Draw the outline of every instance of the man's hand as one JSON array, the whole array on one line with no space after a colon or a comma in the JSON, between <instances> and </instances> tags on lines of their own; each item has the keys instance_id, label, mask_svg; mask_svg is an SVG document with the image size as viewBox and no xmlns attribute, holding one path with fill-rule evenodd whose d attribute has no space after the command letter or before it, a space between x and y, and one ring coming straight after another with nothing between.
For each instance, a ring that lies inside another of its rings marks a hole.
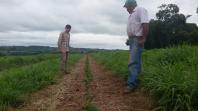
<instances>
[{"instance_id":1,"label":"man's hand","mask_svg":"<svg viewBox=\"0 0 198 111\"><path fill-rule=\"evenodd\" d=\"M65 53L66 51L67 50L63 48L59 48L59 50L61 53Z\"/></svg>"},{"instance_id":2,"label":"man's hand","mask_svg":"<svg viewBox=\"0 0 198 111\"><path fill-rule=\"evenodd\" d=\"M126 44L127 46L131 44L129 44L129 39L127 39L125 44Z\"/></svg>"},{"instance_id":3,"label":"man's hand","mask_svg":"<svg viewBox=\"0 0 198 111\"><path fill-rule=\"evenodd\" d=\"M140 47L144 47L144 44L146 40L146 37L142 36L141 36L138 41L139 48Z\"/></svg>"}]
</instances>

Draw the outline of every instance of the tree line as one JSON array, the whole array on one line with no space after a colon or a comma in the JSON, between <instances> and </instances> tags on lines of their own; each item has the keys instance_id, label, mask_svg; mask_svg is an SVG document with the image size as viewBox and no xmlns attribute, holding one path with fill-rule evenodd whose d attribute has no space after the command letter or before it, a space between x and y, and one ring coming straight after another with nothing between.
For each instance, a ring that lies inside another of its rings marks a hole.
<instances>
[{"instance_id":1,"label":"tree line","mask_svg":"<svg viewBox=\"0 0 198 111\"><path fill-rule=\"evenodd\" d=\"M145 47L146 49L161 48L163 48L171 46L175 46L186 43L184 44L198 45L198 29L197 24L193 23L189 23L185 22L193 15L185 15L181 13L179 13L179 7L175 4L163 4L157 8L159 8L159 10L156 14L156 20L152 19L150 22L150 26L149 24L150 29L147 41L146 40ZM197 7L196 12L198 15L198 9Z\"/></svg>"}]
</instances>

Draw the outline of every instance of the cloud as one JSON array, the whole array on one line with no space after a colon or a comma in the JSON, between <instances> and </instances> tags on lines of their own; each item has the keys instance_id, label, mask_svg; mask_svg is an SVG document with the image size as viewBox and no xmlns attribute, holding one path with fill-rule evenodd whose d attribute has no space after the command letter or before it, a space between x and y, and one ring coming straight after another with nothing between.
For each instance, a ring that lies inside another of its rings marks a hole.
<instances>
[{"instance_id":1,"label":"cloud","mask_svg":"<svg viewBox=\"0 0 198 111\"><path fill-rule=\"evenodd\" d=\"M75 47L91 48L95 48L110 49L128 49L128 48L125 44L125 42L127 38L126 36L114 36L106 34L94 34L88 33L90 34L74 34L72 38L71 39L71 44Z\"/></svg>"},{"instance_id":2,"label":"cloud","mask_svg":"<svg viewBox=\"0 0 198 111\"><path fill-rule=\"evenodd\" d=\"M1 16L1 21L0 23L2 27L0 29L1 32L8 31L48 31L61 30L65 24L70 23L73 27L73 32L78 33L105 33L119 35L123 34L125 28L126 15L123 11L122 4L113 0L106 1L92 0L91 2L88 0L74 0L70 3L68 0L60 2L49 0L50 1L43 0L45 1L35 0L24 0L21 4L17 4L19 6L12 7L6 6L8 7L2 7L0 12ZM120 16L120 13L124 13L125 16ZM11 4L15 4L13 0ZM112 6L115 7L116 8L112 8ZM121 31L114 31L119 30Z\"/></svg>"},{"instance_id":3,"label":"cloud","mask_svg":"<svg viewBox=\"0 0 198 111\"><path fill-rule=\"evenodd\" d=\"M72 35L74 36L73 45L77 47L88 47L111 48L118 47L126 49L127 48L122 46L124 41L119 38L125 36L126 36L126 24L128 16L127 10L123 8L124 0L61 0L57 1L53 0L0 0L0 45L8 45L19 44L23 45L34 44L43 44L53 46L55 46L56 37L64 28L66 24L72 24ZM196 14L196 10L198 2L197 0L189 0L191 1L181 0L137 0L139 6L145 7L149 13L150 19L155 18L155 14L158 10L157 6L159 6L163 3L175 3L180 7L181 13L194 15L188 19L188 22L198 23L198 15ZM106 43L106 41L114 41L115 38L116 42ZM15 38L17 43L12 42ZM86 38L87 41L82 41ZM90 42L87 40L91 40L93 42ZM47 36L50 39L46 39ZM97 39L102 38L104 39ZM4 42L7 41L7 43Z\"/></svg>"},{"instance_id":4,"label":"cloud","mask_svg":"<svg viewBox=\"0 0 198 111\"><path fill-rule=\"evenodd\" d=\"M70 43L71 47L82 48L91 48L110 49L128 49L128 48L125 44L125 42L127 38L126 36L117 36L105 34L101 34L87 33L86 34L82 33L77 33L79 34L71 34L71 41ZM38 45L49 46L57 47L57 43L59 34L60 33L56 31L52 32L36 31L31 32L33 33L25 32L16 32L0 33L0 44L4 46L11 44L15 46L22 44L25 46L34 45Z\"/></svg>"}]
</instances>

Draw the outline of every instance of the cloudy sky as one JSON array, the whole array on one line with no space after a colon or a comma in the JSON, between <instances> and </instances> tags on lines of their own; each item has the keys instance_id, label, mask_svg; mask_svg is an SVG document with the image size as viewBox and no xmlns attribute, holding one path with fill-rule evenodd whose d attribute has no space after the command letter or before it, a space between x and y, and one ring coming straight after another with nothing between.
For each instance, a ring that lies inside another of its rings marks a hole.
<instances>
[{"instance_id":1,"label":"cloudy sky","mask_svg":"<svg viewBox=\"0 0 198 111\"><path fill-rule=\"evenodd\" d=\"M64 30L65 24L72 24L71 39L71 47L95 48L116 49L127 49L124 43L127 37L126 34L126 25L128 14L123 7L125 0L55 0L0 0L0 46L8 46L12 45L17 46L25 45L23 46L36 45L51 46L56 47L58 36L60 32ZM189 23L198 23L198 16L196 13L196 9L198 6L198 0L137 0L138 5L144 7L148 10L150 19L155 19L155 15L158 10L157 6L159 6L163 3L173 3L177 4L180 8L180 12L186 14L190 14L193 16L188 19Z\"/></svg>"}]
</instances>

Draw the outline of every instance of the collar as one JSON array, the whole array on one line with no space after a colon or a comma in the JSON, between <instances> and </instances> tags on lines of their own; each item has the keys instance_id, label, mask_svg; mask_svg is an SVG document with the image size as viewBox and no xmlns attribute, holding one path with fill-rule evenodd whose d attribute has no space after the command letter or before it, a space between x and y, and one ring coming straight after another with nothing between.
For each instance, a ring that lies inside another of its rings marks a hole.
<instances>
[{"instance_id":1,"label":"collar","mask_svg":"<svg viewBox=\"0 0 198 111\"><path fill-rule=\"evenodd\" d=\"M138 6L136 6L133 10L134 13L136 10L137 10Z\"/></svg>"},{"instance_id":2,"label":"collar","mask_svg":"<svg viewBox=\"0 0 198 111\"><path fill-rule=\"evenodd\" d=\"M69 34L69 32L64 31L63 33Z\"/></svg>"},{"instance_id":3,"label":"collar","mask_svg":"<svg viewBox=\"0 0 198 111\"><path fill-rule=\"evenodd\" d=\"M131 14L130 15L130 16L137 10L138 6L136 6L133 10Z\"/></svg>"},{"instance_id":4,"label":"collar","mask_svg":"<svg viewBox=\"0 0 198 111\"><path fill-rule=\"evenodd\" d=\"M137 10L138 6L136 6L133 10L131 14L130 15L132 14Z\"/></svg>"}]
</instances>

